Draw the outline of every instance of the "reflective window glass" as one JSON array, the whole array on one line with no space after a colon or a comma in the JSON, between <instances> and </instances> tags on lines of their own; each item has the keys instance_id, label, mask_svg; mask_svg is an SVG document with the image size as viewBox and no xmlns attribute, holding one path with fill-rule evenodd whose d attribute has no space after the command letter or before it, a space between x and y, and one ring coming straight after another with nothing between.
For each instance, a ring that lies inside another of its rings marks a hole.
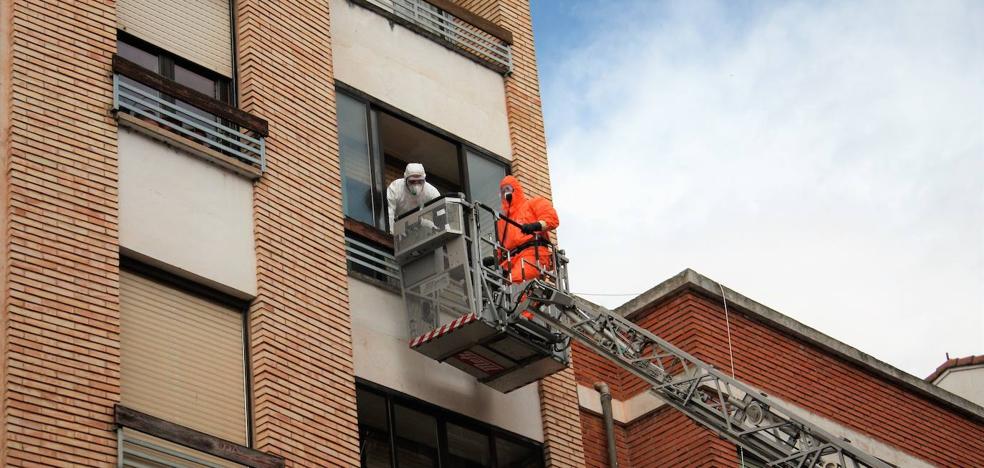
<instances>
[{"instance_id":1,"label":"reflective window glass","mask_svg":"<svg viewBox=\"0 0 984 468\"><path fill-rule=\"evenodd\" d=\"M486 434L451 423L446 424L449 466L453 468L482 468L490 466L491 455L489 438Z\"/></svg>"},{"instance_id":2,"label":"reflective window glass","mask_svg":"<svg viewBox=\"0 0 984 468\"><path fill-rule=\"evenodd\" d=\"M435 417L397 404L394 407L395 433L397 460L400 468L429 468L438 466L438 442L437 421Z\"/></svg>"},{"instance_id":3,"label":"reflective window glass","mask_svg":"<svg viewBox=\"0 0 984 468\"><path fill-rule=\"evenodd\" d=\"M346 216L370 225L375 226L373 190L368 127L366 105L359 101L343 94L337 94L337 106L342 186L344 212Z\"/></svg>"},{"instance_id":4,"label":"reflective window glass","mask_svg":"<svg viewBox=\"0 0 984 468\"><path fill-rule=\"evenodd\" d=\"M386 401L384 396L358 388L357 398L360 438L360 450L361 466L365 468L391 468L390 445L386 405Z\"/></svg>"},{"instance_id":5,"label":"reflective window glass","mask_svg":"<svg viewBox=\"0 0 984 468\"><path fill-rule=\"evenodd\" d=\"M469 200L481 202L496 210L501 210L501 205L499 198L499 183L506 174L506 166L471 151L466 151L469 189ZM491 212L481 209L479 216L480 233L482 238L489 238L493 236L495 219ZM480 244L482 257L493 255L493 249L491 244L484 242Z\"/></svg>"},{"instance_id":6,"label":"reflective window glass","mask_svg":"<svg viewBox=\"0 0 984 468\"><path fill-rule=\"evenodd\" d=\"M520 444L504 438L497 437L495 442L496 444L496 455L499 468L540 468L542 465L542 455L541 451L538 447L527 444Z\"/></svg>"},{"instance_id":7,"label":"reflective window glass","mask_svg":"<svg viewBox=\"0 0 984 468\"><path fill-rule=\"evenodd\" d=\"M131 44L118 40L117 44L119 56L156 73L161 73L159 56L141 49Z\"/></svg>"}]
</instances>

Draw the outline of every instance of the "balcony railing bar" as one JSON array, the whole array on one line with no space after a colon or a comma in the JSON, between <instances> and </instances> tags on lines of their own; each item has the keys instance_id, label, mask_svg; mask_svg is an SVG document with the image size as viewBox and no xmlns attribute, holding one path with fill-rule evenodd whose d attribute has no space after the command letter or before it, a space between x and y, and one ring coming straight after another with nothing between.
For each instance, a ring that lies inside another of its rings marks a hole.
<instances>
[{"instance_id":1,"label":"balcony railing bar","mask_svg":"<svg viewBox=\"0 0 984 468\"><path fill-rule=\"evenodd\" d=\"M390 279L394 280L398 285L401 280L400 270L393 254L359 241L349 236L345 236L346 246L347 260L381 274Z\"/></svg>"},{"instance_id":2,"label":"balcony railing bar","mask_svg":"<svg viewBox=\"0 0 984 468\"><path fill-rule=\"evenodd\" d=\"M144 117L204 145L217 147L221 151L257 165L265 170L265 145L262 139L253 138L234 128L215 121L208 120L177 105L132 86L120 79L120 75L114 75L114 103L116 111L124 111ZM215 138L209 138L184 127L189 126Z\"/></svg>"},{"instance_id":3,"label":"balcony railing bar","mask_svg":"<svg viewBox=\"0 0 984 468\"><path fill-rule=\"evenodd\" d=\"M453 14L423 0L365 0L428 32L447 41L454 46L500 66L504 67L507 72L511 71L512 64L511 49L507 43L477 34L470 29L482 29L458 17Z\"/></svg>"},{"instance_id":4,"label":"balcony railing bar","mask_svg":"<svg viewBox=\"0 0 984 468\"><path fill-rule=\"evenodd\" d=\"M143 85L190 104L196 108L217 116L238 126L249 130L262 137L267 137L269 129L267 121L214 98L155 73L115 54L113 58L113 71Z\"/></svg>"},{"instance_id":5,"label":"balcony railing bar","mask_svg":"<svg viewBox=\"0 0 984 468\"><path fill-rule=\"evenodd\" d=\"M486 38L476 34L466 28L461 28L454 23L455 17L446 12L438 13L428 8L422 8L420 0L408 0L413 6L413 13L416 13L415 18L425 20L431 26L426 28L441 36L461 36L461 39L467 39L472 47L484 49L487 53L494 54L507 55L510 50L507 46L491 42ZM398 6L404 9L410 9L402 2L393 2L394 6Z\"/></svg>"},{"instance_id":6,"label":"balcony railing bar","mask_svg":"<svg viewBox=\"0 0 984 468\"><path fill-rule=\"evenodd\" d=\"M173 457L201 466L211 468L223 468L222 466L194 456L190 454L180 452L148 441L126 436L127 431L121 427L116 430L121 431L122 435L120 440L123 441L121 462L123 466L134 466L139 467L146 466L150 467L155 466L174 466L172 462L167 461L166 459L154 456L152 453L158 453ZM126 455L130 455L134 457L152 462L159 465L151 465L145 464L127 457ZM154 452L151 453L137 450L127 447L127 444L137 446Z\"/></svg>"},{"instance_id":7,"label":"balcony railing bar","mask_svg":"<svg viewBox=\"0 0 984 468\"><path fill-rule=\"evenodd\" d=\"M464 42L467 41L466 46L481 50L487 54L494 55L508 56L510 49L506 46L492 42L488 42L488 39L474 33L467 28L463 28L457 25L453 21L447 21L447 17L437 14L433 11L425 8L426 9L417 9L418 17L431 24L430 30L445 37L449 36L456 36ZM419 8L419 3L415 5ZM447 30L442 30L442 28L447 28Z\"/></svg>"},{"instance_id":8,"label":"balcony railing bar","mask_svg":"<svg viewBox=\"0 0 984 468\"><path fill-rule=\"evenodd\" d=\"M121 99L128 99L139 105L147 103L129 93L135 93L160 104L162 108L157 108L145 105L144 107L155 110L189 125L248 150L255 150L256 145L260 145L260 140L253 138L234 129L206 118L159 97L148 93L125 82L121 81L120 86ZM235 134L237 138L241 139L253 144L254 146L248 145L228 136L206 127L218 128L223 130L227 133Z\"/></svg>"}]
</instances>

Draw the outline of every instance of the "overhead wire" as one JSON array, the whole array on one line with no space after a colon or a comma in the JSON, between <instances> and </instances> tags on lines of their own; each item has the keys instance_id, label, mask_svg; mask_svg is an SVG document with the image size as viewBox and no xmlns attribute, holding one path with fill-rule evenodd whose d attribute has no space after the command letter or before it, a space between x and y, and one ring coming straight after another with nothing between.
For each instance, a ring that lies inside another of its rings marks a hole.
<instances>
[{"instance_id":1,"label":"overhead wire","mask_svg":"<svg viewBox=\"0 0 984 468\"><path fill-rule=\"evenodd\" d=\"M726 323L726 330L730 363L732 378L736 379L733 349L732 342L730 322L727 301L724 289L722 283L717 283L721 292ZM743 449L739 444L738 449L740 460L740 467L745 468Z\"/></svg>"},{"instance_id":2,"label":"overhead wire","mask_svg":"<svg viewBox=\"0 0 984 468\"><path fill-rule=\"evenodd\" d=\"M575 292L570 293L573 294L587 296L637 296L643 293L593 293Z\"/></svg>"}]
</instances>

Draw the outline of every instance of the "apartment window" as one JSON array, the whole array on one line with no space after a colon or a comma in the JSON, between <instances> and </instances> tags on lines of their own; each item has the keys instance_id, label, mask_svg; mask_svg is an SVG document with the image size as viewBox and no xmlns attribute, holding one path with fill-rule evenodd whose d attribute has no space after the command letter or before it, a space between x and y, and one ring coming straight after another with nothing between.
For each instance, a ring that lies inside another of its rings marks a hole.
<instances>
[{"instance_id":1,"label":"apartment window","mask_svg":"<svg viewBox=\"0 0 984 468\"><path fill-rule=\"evenodd\" d=\"M230 0L117 0L116 7L118 28L128 35L159 47L226 78L233 78L233 35Z\"/></svg>"},{"instance_id":2,"label":"apartment window","mask_svg":"<svg viewBox=\"0 0 984 468\"><path fill-rule=\"evenodd\" d=\"M361 466L367 468L437 468L543 468L543 452L540 444L452 412L371 384L360 383L357 388Z\"/></svg>"},{"instance_id":3,"label":"apartment window","mask_svg":"<svg viewBox=\"0 0 984 468\"><path fill-rule=\"evenodd\" d=\"M221 75L176 56L150 44L123 33L119 33L117 43L118 55L160 75L225 103L231 103L231 80ZM179 106L205 115L202 111L196 109L192 106L178 102ZM149 92L154 92L148 88L138 85Z\"/></svg>"},{"instance_id":4,"label":"apartment window","mask_svg":"<svg viewBox=\"0 0 984 468\"><path fill-rule=\"evenodd\" d=\"M245 358L244 303L148 267L126 261L120 276L121 342L121 404L152 416L244 446L249 446L249 430L246 362Z\"/></svg>"},{"instance_id":5,"label":"apartment window","mask_svg":"<svg viewBox=\"0 0 984 468\"><path fill-rule=\"evenodd\" d=\"M337 96L337 104L344 212L347 217L383 231L389 229L385 193L388 184L401 177L407 162L423 163L428 173L428 181L442 193L465 193L472 199L498 206L498 183L508 170L508 164L451 138L426 128L419 122L414 123L364 98L339 92Z\"/></svg>"}]
</instances>

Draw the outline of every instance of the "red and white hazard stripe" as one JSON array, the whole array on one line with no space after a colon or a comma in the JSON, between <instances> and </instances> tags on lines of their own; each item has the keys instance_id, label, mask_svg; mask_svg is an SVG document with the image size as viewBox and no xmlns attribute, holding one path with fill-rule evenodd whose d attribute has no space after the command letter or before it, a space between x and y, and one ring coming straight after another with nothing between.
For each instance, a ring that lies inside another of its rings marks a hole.
<instances>
[{"instance_id":1,"label":"red and white hazard stripe","mask_svg":"<svg viewBox=\"0 0 984 468\"><path fill-rule=\"evenodd\" d=\"M477 320L477 316L473 313L470 313L459 317L451 322L418 337L411 339L410 346L412 348L428 342L435 338L440 337L462 326Z\"/></svg>"}]
</instances>

